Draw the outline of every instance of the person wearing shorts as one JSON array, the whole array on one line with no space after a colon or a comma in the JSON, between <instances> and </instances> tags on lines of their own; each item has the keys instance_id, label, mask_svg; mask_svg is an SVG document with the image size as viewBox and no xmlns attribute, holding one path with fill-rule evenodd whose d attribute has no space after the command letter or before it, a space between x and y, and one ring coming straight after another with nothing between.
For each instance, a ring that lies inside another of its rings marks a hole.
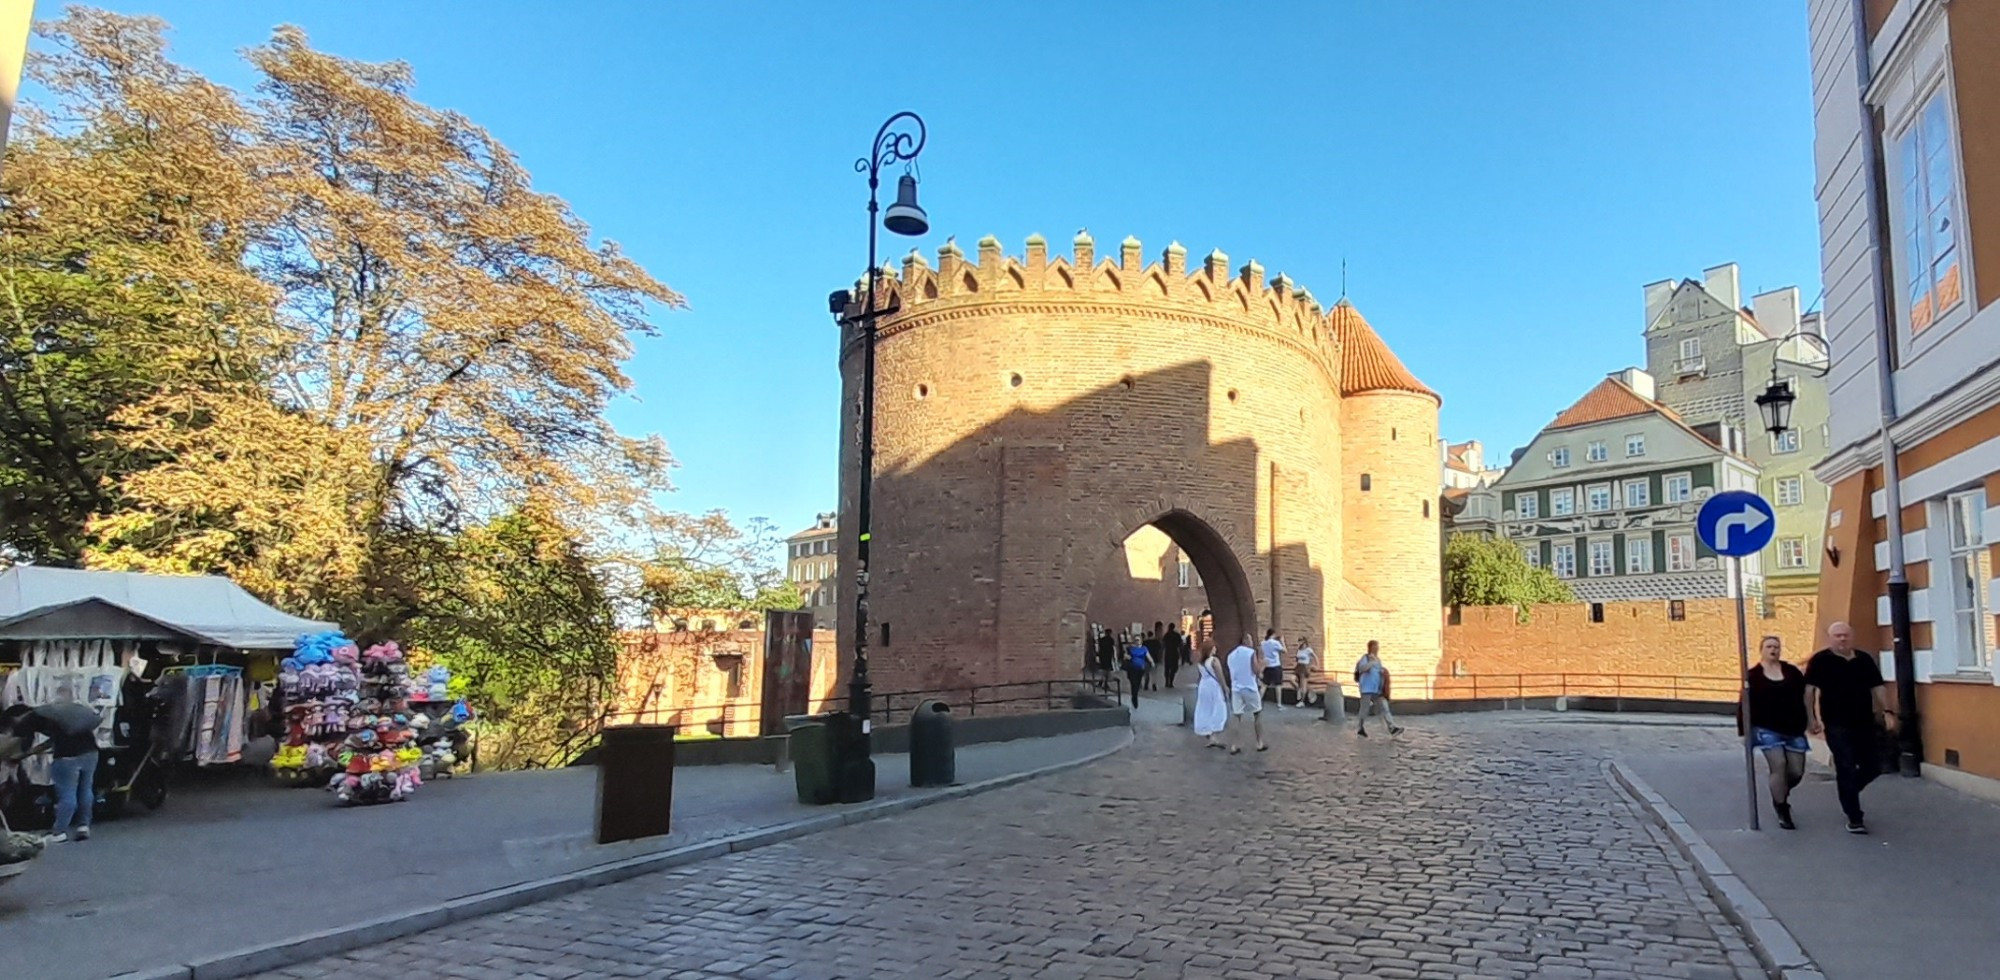
<instances>
[{"instance_id":1,"label":"person wearing shorts","mask_svg":"<svg viewBox=\"0 0 2000 980\"><path fill-rule=\"evenodd\" d=\"M1795 829L1788 793L1803 780L1808 752L1807 729L1806 681L1804 673L1782 659L1781 640L1769 634L1760 641L1760 662L1751 668L1747 678L1750 735L1754 747L1764 755L1769 771L1769 792L1781 829Z\"/></svg>"},{"instance_id":2,"label":"person wearing shorts","mask_svg":"<svg viewBox=\"0 0 2000 980\"><path fill-rule=\"evenodd\" d=\"M1230 750L1231 754L1241 754L1242 729L1246 717L1254 735L1257 751L1261 752L1267 750L1261 726L1262 691L1259 685L1257 664L1258 656L1251 646L1252 636L1244 633L1241 644L1228 655L1225 666L1229 681L1231 708L1238 734Z\"/></svg>"},{"instance_id":3,"label":"person wearing shorts","mask_svg":"<svg viewBox=\"0 0 2000 980\"><path fill-rule=\"evenodd\" d=\"M1297 691L1297 701L1300 706L1308 705L1310 685L1317 655L1310 645L1308 637L1300 637L1298 648L1294 656L1294 680Z\"/></svg>"},{"instance_id":4,"label":"person wearing shorts","mask_svg":"<svg viewBox=\"0 0 2000 980\"><path fill-rule=\"evenodd\" d=\"M1263 686L1278 691L1275 700L1280 710L1283 710L1282 689L1284 674L1282 665L1283 653L1283 643L1274 629L1268 631L1260 648Z\"/></svg>"}]
</instances>

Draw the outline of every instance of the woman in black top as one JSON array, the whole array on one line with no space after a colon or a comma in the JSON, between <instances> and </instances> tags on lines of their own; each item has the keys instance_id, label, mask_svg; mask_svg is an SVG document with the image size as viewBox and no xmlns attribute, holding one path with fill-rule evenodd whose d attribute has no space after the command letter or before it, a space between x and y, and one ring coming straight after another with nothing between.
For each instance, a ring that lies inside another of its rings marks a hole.
<instances>
[{"instance_id":1,"label":"woman in black top","mask_svg":"<svg viewBox=\"0 0 2000 980\"><path fill-rule=\"evenodd\" d=\"M1762 751L1768 763L1770 794L1782 829L1795 829L1788 794L1804 777L1808 747L1806 738L1807 720L1805 677L1800 670L1782 659L1780 639L1775 636L1764 636L1760 644L1760 662L1748 672L1749 722L1753 744Z\"/></svg>"}]
</instances>

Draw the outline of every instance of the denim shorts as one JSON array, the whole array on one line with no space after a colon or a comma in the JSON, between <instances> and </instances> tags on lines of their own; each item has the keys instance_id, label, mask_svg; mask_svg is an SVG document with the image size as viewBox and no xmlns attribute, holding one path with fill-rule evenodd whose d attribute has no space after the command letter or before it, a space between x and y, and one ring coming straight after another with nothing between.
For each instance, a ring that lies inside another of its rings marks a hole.
<instances>
[{"instance_id":1,"label":"denim shorts","mask_svg":"<svg viewBox=\"0 0 2000 980\"><path fill-rule=\"evenodd\" d=\"M1752 726L1752 737L1754 746L1759 750L1778 749L1798 753L1807 753L1810 749L1805 735L1787 736L1766 728Z\"/></svg>"}]
</instances>

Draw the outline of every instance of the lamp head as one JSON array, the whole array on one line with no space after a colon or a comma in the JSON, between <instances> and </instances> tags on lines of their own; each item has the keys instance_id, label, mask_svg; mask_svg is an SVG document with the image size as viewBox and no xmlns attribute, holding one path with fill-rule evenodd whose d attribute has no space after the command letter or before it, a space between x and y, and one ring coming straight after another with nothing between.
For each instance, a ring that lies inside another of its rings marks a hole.
<instances>
[{"instance_id":1,"label":"lamp head","mask_svg":"<svg viewBox=\"0 0 2000 980\"><path fill-rule=\"evenodd\" d=\"M930 226L926 214L917 201L917 182L913 176L905 174L899 178L896 201L885 210L883 221L884 227L895 233L908 236L922 235L928 231Z\"/></svg>"}]
</instances>

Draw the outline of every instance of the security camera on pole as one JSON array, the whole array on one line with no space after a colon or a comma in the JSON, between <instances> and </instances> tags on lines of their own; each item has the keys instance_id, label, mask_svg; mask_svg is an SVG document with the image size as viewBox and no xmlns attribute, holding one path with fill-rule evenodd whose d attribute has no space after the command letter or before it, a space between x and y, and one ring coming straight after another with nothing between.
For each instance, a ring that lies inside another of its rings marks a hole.
<instances>
[{"instance_id":1,"label":"security camera on pole","mask_svg":"<svg viewBox=\"0 0 2000 980\"><path fill-rule=\"evenodd\" d=\"M1714 494L1700 509L1697 519L1697 532L1702 542L1717 553L1730 559L1733 591L1735 599L1739 655L1740 713L1742 723L1746 787L1748 796L1750 829L1760 829L1754 745L1749 724L1749 664L1744 580L1741 567L1742 557L1759 552L1771 542L1776 530L1775 514L1771 505L1760 496L1750 491L1735 490Z\"/></svg>"}]
</instances>

